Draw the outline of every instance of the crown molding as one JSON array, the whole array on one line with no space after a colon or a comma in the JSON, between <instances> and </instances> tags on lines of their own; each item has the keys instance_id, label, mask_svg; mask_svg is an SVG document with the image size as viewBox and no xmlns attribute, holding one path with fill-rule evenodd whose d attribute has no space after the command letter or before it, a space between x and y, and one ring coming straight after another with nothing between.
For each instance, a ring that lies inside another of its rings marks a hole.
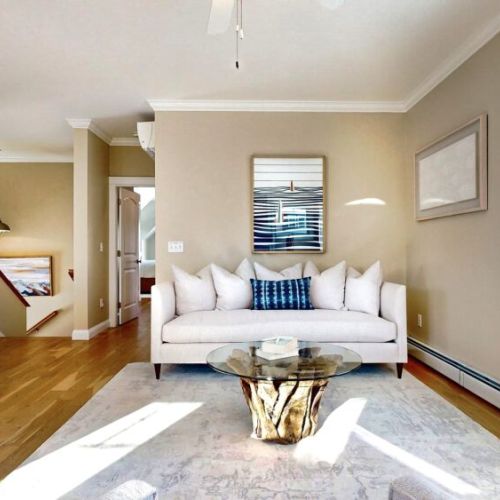
<instances>
[{"instance_id":1,"label":"crown molding","mask_svg":"<svg viewBox=\"0 0 500 500\"><path fill-rule=\"evenodd\" d=\"M44 154L41 155L37 155L29 156L31 155L7 156L0 156L0 163L73 163L73 158L72 154L60 156L62 155L55 156Z\"/></svg>"},{"instance_id":2,"label":"crown molding","mask_svg":"<svg viewBox=\"0 0 500 500\"><path fill-rule=\"evenodd\" d=\"M73 128L82 129L89 129L92 122L92 120L91 119L71 118L67 118L66 120L69 125Z\"/></svg>"},{"instance_id":3,"label":"crown molding","mask_svg":"<svg viewBox=\"0 0 500 500\"><path fill-rule=\"evenodd\" d=\"M139 139L136 137L113 137L110 142L110 146L123 146L138 147L140 146Z\"/></svg>"},{"instance_id":4,"label":"crown molding","mask_svg":"<svg viewBox=\"0 0 500 500\"><path fill-rule=\"evenodd\" d=\"M403 113L408 111L495 36L500 32L500 15L494 18L484 26L482 30L468 38L457 50L429 75L402 101L309 101L287 100L185 100L149 99L148 103L154 111L227 111L282 112L334 112Z\"/></svg>"},{"instance_id":5,"label":"crown molding","mask_svg":"<svg viewBox=\"0 0 500 500\"><path fill-rule=\"evenodd\" d=\"M309 101L287 100L184 100L151 99L147 101L154 111L223 111L264 112L368 112L400 113L405 111L405 103L401 101Z\"/></svg>"},{"instance_id":6,"label":"crown molding","mask_svg":"<svg viewBox=\"0 0 500 500\"><path fill-rule=\"evenodd\" d=\"M444 61L445 62L433 72L416 87L408 97L405 102L405 111L408 111L466 61L494 37L500 32L500 15L494 18L479 32L470 37L459 47L457 51Z\"/></svg>"},{"instance_id":7,"label":"crown molding","mask_svg":"<svg viewBox=\"0 0 500 500\"><path fill-rule=\"evenodd\" d=\"M102 140L109 145L111 141L111 137L99 127L97 125L92 119L84 118L69 118L66 120L70 126L75 129L87 129L93 133Z\"/></svg>"}]
</instances>

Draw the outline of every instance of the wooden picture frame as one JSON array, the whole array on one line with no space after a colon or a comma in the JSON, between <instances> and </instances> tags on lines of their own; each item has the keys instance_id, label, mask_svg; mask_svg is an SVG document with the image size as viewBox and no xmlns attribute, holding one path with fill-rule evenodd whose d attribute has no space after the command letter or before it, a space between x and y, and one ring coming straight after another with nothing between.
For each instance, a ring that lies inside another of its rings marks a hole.
<instances>
[{"instance_id":1,"label":"wooden picture frame","mask_svg":"<svg viewBox=\"0 0 500 500\"><path fill-rule=\"evenodd\" d=\"M53 275L52 256L0 256L0 270L23 297L36 297L53 296L54 289L53 284Z\"/></svg>"},{"instance_id":2,"label":"wooden picture frame","mask_svg":"<svg viewBox=\"0 0 500 500\"><path fill-rule=\"evenodd\" d=\"M261 253L282 254L286 253L319 254L326 252L326 158L322 155L253 155L251 159L250 177L251 193L251 223L252 253L257 254Z\"/></svg>"},{"instance_id":3,"label":"wooden picture frame","mask_svg":"<svg viewBox=\"0 0 500 500\"><path fill-rule=\"evenodd\" d=\"M435 141L416 152L414 166L415 216L417 221L467 213L487 210L487 115L484 113L466 123L445 136Z\"/></svg>"}]
</instances>

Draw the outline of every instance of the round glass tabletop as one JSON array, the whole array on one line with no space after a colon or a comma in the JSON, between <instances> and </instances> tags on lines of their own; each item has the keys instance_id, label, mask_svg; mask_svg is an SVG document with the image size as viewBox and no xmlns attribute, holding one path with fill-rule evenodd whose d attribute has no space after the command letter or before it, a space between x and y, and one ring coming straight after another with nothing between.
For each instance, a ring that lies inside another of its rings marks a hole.
<instances>
[{"instance_id":1,"label":"round glass tabletop","mask_svg":"<svg viewBox=\"0 0 500 500\"><path fill-rule=\"evenodd\" d=\"M343 375L359 367L362 362L361 357L354 351L336 345L299 341L299 351L298 355L277 360L268 360L258 356L257 351L261 346L262 342L235 343L229 344L211 351L207 357L207 363L215 370L222 373L255 380L283 381L292 380L313 380L329 378L335 376Z\"/></svg>"}]
</instances>

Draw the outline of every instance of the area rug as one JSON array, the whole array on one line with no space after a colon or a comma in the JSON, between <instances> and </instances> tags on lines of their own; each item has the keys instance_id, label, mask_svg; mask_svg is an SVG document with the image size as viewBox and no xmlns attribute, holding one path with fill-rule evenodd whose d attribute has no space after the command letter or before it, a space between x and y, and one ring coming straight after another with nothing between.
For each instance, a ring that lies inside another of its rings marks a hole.
<instances>
[{"instance_id":1,"label":"area rug","mask_svg":"<svg viewBox=\"0 0 500 500\"><path fill-rule=\"evenodd\" d=\"M428 478L455 494L484 498L500 498L500 445L497 439L408 373L399 381L390 367L366 365L354 373L332 379L325 392L320 412L320 427L316 435L293 445L270 444L252 439L250 417L237 378L216 373L203 366L166 367L159 382L155 380L151 364L135 363L127 366L118 374L23 464L0 484L0 499L66 498L85 499L96 498L127 480L140 479L158 488L160 498L193 500L210 498L239 499L387 499L391 481L402 475L412 474Z\"/></svg>"}]
</instances>

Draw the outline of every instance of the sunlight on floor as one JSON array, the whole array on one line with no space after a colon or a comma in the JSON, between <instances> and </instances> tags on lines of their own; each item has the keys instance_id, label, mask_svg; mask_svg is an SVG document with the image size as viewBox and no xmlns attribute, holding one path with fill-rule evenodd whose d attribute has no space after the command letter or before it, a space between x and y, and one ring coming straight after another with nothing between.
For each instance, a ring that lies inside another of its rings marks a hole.
<instances>
[{"instance_id":1,"label":"sunlight on floor","mask_svg":"<svg viewBox=\"0 0 500 500\"><path fill-rule=\"evenodd\" d=\"M385 206L386 202L378 198L362 198L364 199L359 199L351 201L345 204L345 206L358 206L362 205L379 206Z\"/></svg>"},{"instance_id":2,"label":"sunlight on floor","mask_svg":"<svg viewBox=\"0 0 500 500\"><path fill-rule=\"evenodd\" d=\"M479 489L469 484L437 467L394 445L382 438L370 432L357 424L353 432L364 441L388 456L397 460L404 465L423 475L439 484L445 488L459 494L466 495L478 495L481 493Z\"/></svg>"},{"instance_id":3,"label":"sunlight on floor","mask_svg":"<svg viewBox=\"0 0 500 500\"><path fill-rule=\"evenodd\" d=\"M347 401L331 413L320 428L315 435L305 438L297 444L294 454L294 458L300 462L307 462L311 463L326 462L333 465L344 450L362 412L367 400L360 398L354 398Z\"/></svg>"},{"instance_id":4,"label":"sunlight on floor","mask_svg":"<svg viewBox=\"0 0 500 500\"><path fill-rule=\"evenodd\" d=\"M293 457L299 462L315 464L322 461L334 465L347 445L351 435L355 435L369 445L405 466L439 484L452 492L464 495L478 495L482 492L475 487L395 445L360 426L357 422L366 404L366 400L361 398L352 398L330 413L322 426L315 435L304 439L297 444Z\"/></svg>"},{"instance_id":5,"label":"sunlight on floor","mask_svg":"<svg viewBox=\"0 0 500 500\"><path fill-rule=\"evenodd\" d=\"M61 448L19 468L6 478L0 485L0 498L7 499L21 498L54 499L66 494L106 468L116 462L166 429L202 406L203 403L172 403L154 402L113 422Z\"/></svg>"}]
</instances>

